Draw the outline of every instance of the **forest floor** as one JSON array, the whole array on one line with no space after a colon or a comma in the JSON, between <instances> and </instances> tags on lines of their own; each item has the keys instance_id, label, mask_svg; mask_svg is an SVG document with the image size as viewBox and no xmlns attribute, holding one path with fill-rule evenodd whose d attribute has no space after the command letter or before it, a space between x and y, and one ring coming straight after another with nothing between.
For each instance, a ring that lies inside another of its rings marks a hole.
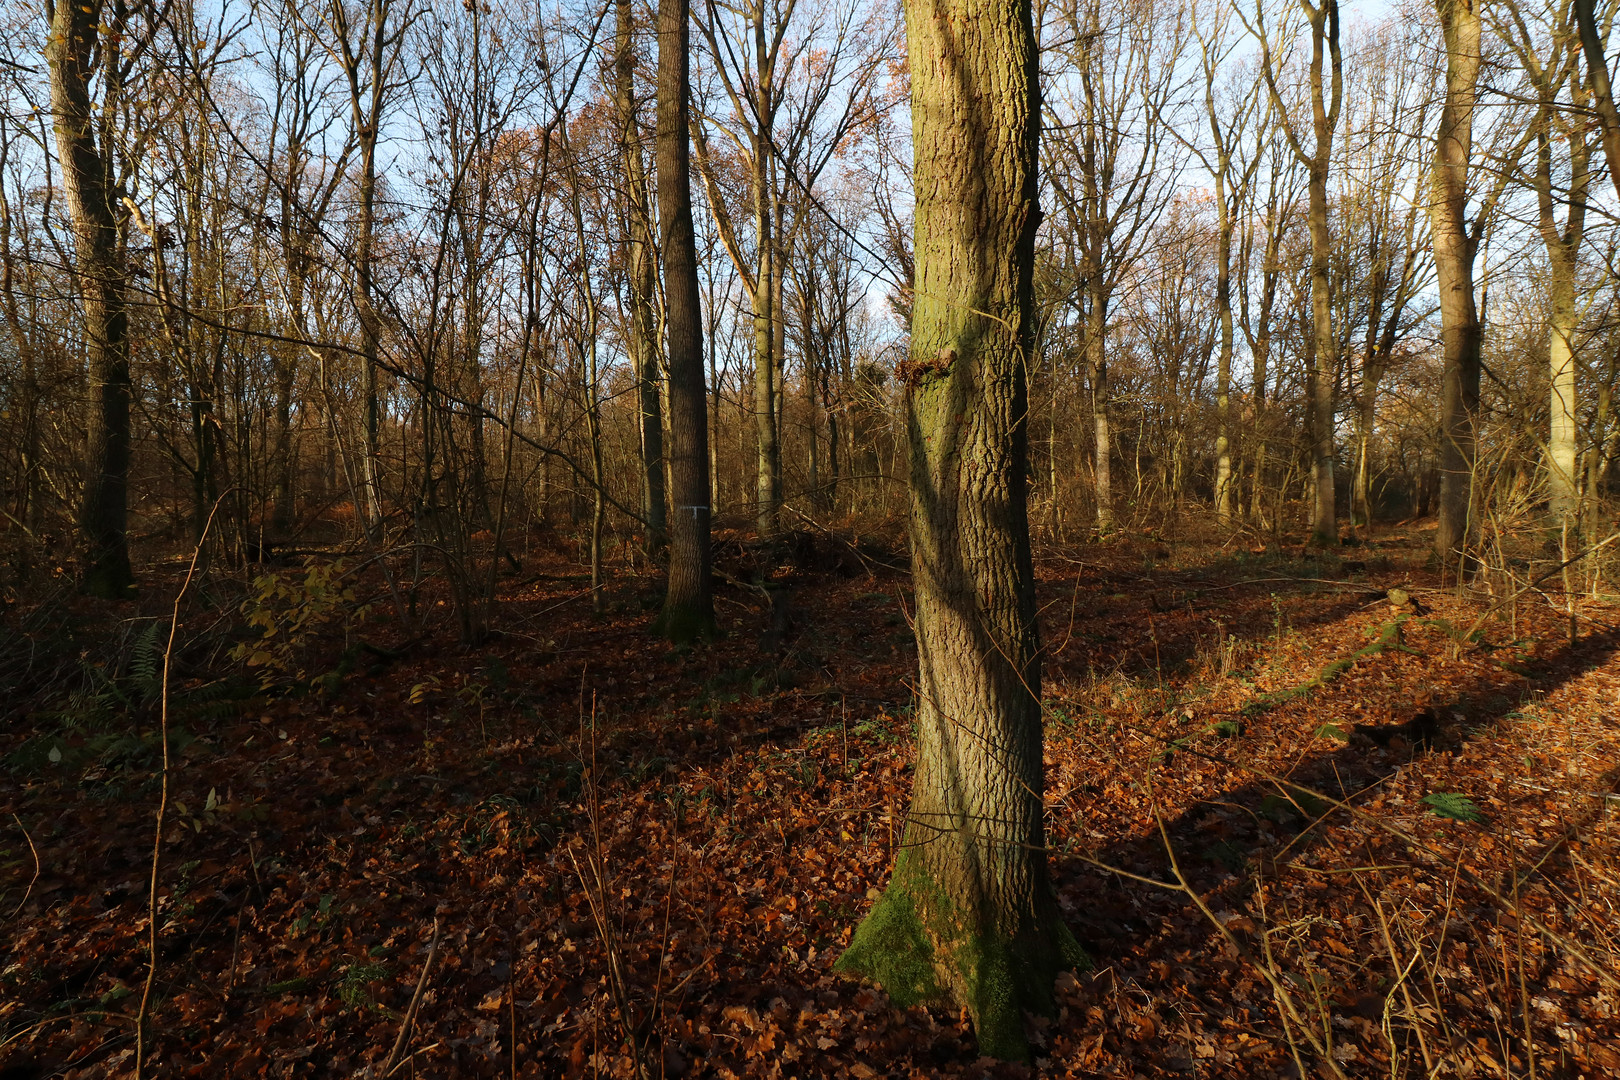
<instances>
[{"instance_id":1,"label":"forest floor","mask_svg":"<svg viewBox=\"0 0 1620 1080\"><path fill-rule=\"evenodd\" d=\"M720 543L722 641L677 652L646 634L661 588L657 573L616 568L598 615L577 562L531 556L505 590L486 644L461 649L450 607L431 583L410 616L372 576L370 616L343 625L342 583L292 568L246 594L210 577L187 594L167 685L172 768L158 884L159 949L150 1007L149 1075L223 1077L634 1076L634 1045L651 1077L981 1076L1266 1077L1602 1077L1620 1074L1620 606L1584 599L1573 645L1561 594L1457 595L1426 566L1430 534L1413 524L1335 554L1311 555L1296 544L1144 536L1036 552L1046 660L1048 838L1059 900L1095 967L1060 979L1056 1018L1031 1018L1032 1067L980 1060L964 1015L890 1006L882 990L841 980L831 968L891 867L913 767L911 596L895 543L802 542L757 591L740 541ZM11 600L0 618L0 1078L130 1076L145 978L165 647L181 562L144 577L140 604ZM260 644L237 610L243 596L282 631ZM261 691L260 677L311 686L300 693Z\"/></svg>"}]
</instances>

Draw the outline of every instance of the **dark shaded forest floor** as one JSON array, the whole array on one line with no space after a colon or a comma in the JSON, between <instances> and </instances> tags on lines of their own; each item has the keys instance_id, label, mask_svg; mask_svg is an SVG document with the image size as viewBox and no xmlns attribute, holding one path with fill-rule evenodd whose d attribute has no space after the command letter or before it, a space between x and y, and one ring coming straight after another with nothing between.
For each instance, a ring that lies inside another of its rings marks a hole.
<instances>
[{"instance_id":1,"label":"dark shaded forest floor","mask_svg":"<svg viewBox=\"0 0 1620 1080\"><path fill-rule=\"evenodd\" d=\"M1334 556L1155 537L1037 552L1046 666L1049 839L1061 903L1096 967L1060 980L1058 1017L1031 1020L1034 1068L981 1061L963 1015L891 1008L883 992L836 979L830 967L886 876L908 794L912 752L910 595L894 544L805 543L768 571L778 599L733 583L720 588L721 643L674 652L645 633L660 592L657 574L614 570L604 615L592 614L577 563L531 557L506 589L487 644L459 649L450 607L430 584L413 618L400 619L378 577L369 616L346 629L291 567L257 602L284 630L252 669L227 655L248 637L226 582L205 580L184 607L170 684L171 808L163 843L150 1061L152 1076L376 1076L393 1052L393 1076L634 1076L633 1042L652 1077L1099 1076L1600 1077L1620 1074L1620 661L1620 609L1588 599L1572 646L1561 598L1529 592L1466 632L1500 595L1459 598L1425 567L1429 534L1412 527ZM144 978L163 647L182 565L145 577L140 605L12 602L0 617L0 927L0 1078L129 1076ZM300 695L257 691L265 673L322 684ZM721 543L721 568L746 581L745 547ZM1395 585L1418 603L1391 605Z\"/></svg>"}]
</instances>

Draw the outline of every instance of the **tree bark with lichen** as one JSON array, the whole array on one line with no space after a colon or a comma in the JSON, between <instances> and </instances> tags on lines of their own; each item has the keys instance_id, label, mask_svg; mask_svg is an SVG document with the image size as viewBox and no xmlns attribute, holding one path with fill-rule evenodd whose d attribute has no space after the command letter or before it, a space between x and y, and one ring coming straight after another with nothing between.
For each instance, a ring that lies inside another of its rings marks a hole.
<instances>
[{"instance_id":1,"label":"tree bark with lichen","mask_svg":"<svg viewBox=\"0 0 1620 1080\"><path fill-rule=\"evenodd\" d=\"M839 962L840 971L878 981L898 1005L929 1002L968 1008L983 1054L1025 1059L1024 1010L1050 1012L1056 972L1083 962L1083 953L1059 917L1048 874L1044 840L1040 660L1026 505L1027 358L1033 345L1032 280L1034 240L1039 218L1036 172L1039 102L1029 0L911 0L907 7L915 163L916 288L910 360L902 365L910 456L912 570L917 602L919 756L911 807L890 883Z\"/></svg>"}]
</instances>

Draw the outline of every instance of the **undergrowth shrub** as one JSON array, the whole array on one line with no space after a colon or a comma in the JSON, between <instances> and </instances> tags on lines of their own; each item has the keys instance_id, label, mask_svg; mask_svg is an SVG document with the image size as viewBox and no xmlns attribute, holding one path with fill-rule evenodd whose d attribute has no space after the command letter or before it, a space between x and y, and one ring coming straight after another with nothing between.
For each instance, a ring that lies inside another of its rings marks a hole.
<instances>
[{"instance_id":1,"label":"undergrowth shrub","mask_svg":"<svg viewBox=\"0 0 1620 1080\"><path fill-rule=\"evenodd\" d=\"M257 638L235 645L230 656L259 672L260 688L264 691L318 689L332 691L352 664L352 637L369 612L367 607L357 603L355 586L346 583L346 563L340 559L324 564L311 562L302 574L266 573L255 578L241 608L247 626L259 632ZM332 670L316 663L316 644L336 632L341 632L345 661Z\"/></svg>"}]
</instances>

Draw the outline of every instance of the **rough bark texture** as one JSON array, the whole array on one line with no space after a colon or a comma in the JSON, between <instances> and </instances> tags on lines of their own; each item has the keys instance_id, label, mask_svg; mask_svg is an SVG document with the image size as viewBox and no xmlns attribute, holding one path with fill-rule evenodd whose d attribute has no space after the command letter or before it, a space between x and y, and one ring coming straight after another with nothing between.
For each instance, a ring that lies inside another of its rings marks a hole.
<instances>
[{"instance_id":1,"label":"rough bark texture","mask_svg":"<svg viewBox=\"0 0 1620 1080\"><path fill-rule=\"evenodd\" d=\"M1446 93L1429 176L1431 228L1443 333L1443 372L1440 435L1440 483L1436 551L1444 565L1452 565L1471 548L1476 527L1471 514L1473 468L1475 452L1474 422L1478 406L1481 371L1481 334L1474 292L1473 269L1475 242L1467 225L1467 182L1483 26L1475 0L1436 0L1447 51Z\"/></svg>"},{"instance_id":2,"label":"rough bark texture","mask_svg":"<svg viewBox=\"0 0 1620 1080\"><path fill-rule=\"evenodd\" d=\"M677 644L713 637L715 630L710 574L710 498L708 440L699 284L690 191L688 80L689 0L660 0L658 8L658 90L656 143L660 238L664 261L669 399L668 452L673 514L670 523L670 564L664 605L653 629Z\"/></svg>"},{"instance_id":3,"label":"rough bark texture","mask_svg":"<svg viewBox=\"0 0 1620 1080\"><path fill-rule=\"evenodd\" d=\"M104 127L97 138L98 116L106 122L116 111L91 99L91 82L98 56L110 78L123 62L113 41L100 41L99 6L58 1L50 11L50 31L45 53L50 71L50 92L58 153L74 238L75 276L83 315L89 386L86 479L79 521L86 548L85 589L92 594L112 598L127 596L134 586L127 541L127 489L131 450L130 427L131 387L123 265L115 187L110 161L110 133Z\"/></svg>"},{"instance_id":4,"label":"rough bark texture","mask_svg":"<svg viewBox=\"0 0 1620 1080\"><path fill-rule=\"evenodd\" d=\"M907 7L915 155L917 284L911 359L904 369L910 454L912 569L917 598L919 760L910 813L890 885L857 931L839 969L880 981L896 1003L943 1002L969 1009L983 1054L1026 1058L1023 1011L1051 1009L1054 975L1084 959L1055 909L1044 851L1039 656L1026 506L1026 359L1034 341L1031 290L1034 238L1039 216L1035 170L1039 116L1034 43L1027 0L911 0Z\"/></svg>"}]
</instances>

